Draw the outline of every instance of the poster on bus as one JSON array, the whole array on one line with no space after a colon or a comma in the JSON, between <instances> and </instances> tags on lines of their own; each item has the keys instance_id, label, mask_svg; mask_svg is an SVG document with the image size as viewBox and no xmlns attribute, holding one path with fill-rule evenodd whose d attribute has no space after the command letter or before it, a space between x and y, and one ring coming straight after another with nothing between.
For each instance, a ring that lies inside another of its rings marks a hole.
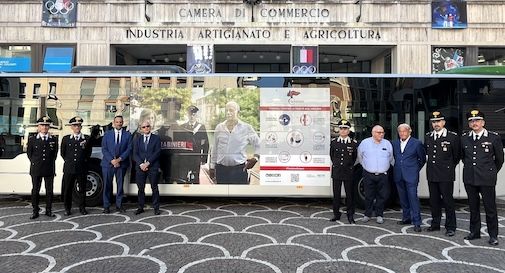
<instances>
[{"instance_id":1,"label":"poster on bus","mask_svg":"<svg viewBox=\"0 0 505 273\"><path fill-rule=\"evenodd\" d=\"M317 73L318 61L318 46L293 46L292 48L291 73L296 74L313 74Z\"/></svg>"},{"instance_id":2,"label":"poster on bus","mask_svg":"<svg viewBox=\"0 0 505 273\"><path fill-rule=\"evenodd\" d=\"M207 74L213 72L214 52L213 45L207 45L189 45L187 48L187 73L196 74Z\"/></svg>"},{"instance_id":3,"label":"poster on bus","mask_svg":"<svg viewBox=\"0 0 505 273\"><path fill-rule=\"evenodd\" d=\"M467 28L467 5L466 1L460 0L434 0L432 3L432 28L447 28L451 29L460 28Z\"/></svg>"},{"instance_id":4,"label":"poster on bus","mask_svg":"<svg viewBox=\"0 0 505 273\"><path fill-rule=\"evenodd\" d=\"M231 77L212 82L206 83L205 88L201 87L155 88L151 87L145 88L133 94L131 101L131 122L134 139L140 135L138 127L144 120L149 120L154 133L160 136L162 149L160 159L162 183L171 184L230 184L259 185L259 156L260 152L259 121L259 88L251 88L239 87L237 78ZM169 86L170 78L161 78L160 81ZM197 84L196 79L192 79L192 84L203 86L203 82Z\"/></svg>"},{"instance_id":5,"label":"poster on bus","mask_svg":"<svg viewBox=\"0 0 505 273\"><path fill-rule=\"evenodd\" d=\"M77 0L42 0L42 26L51 27L76 27L77 15Z\"/></svg>"},{"instance_id":6,"label":"poster on bus","mask_svg":"<svg viewBox=\"0 0 505 273\"><path fill-rule=\"evenodd\" d=\"M453 48L435 47L432 51L432 73L436 73L464 66L465 52L465 48Z\"/></svg>"},{"instance_id":7,"label":"poster on bus","mask_svg":"<svg viewBox=\"0 0 505 273\"><path fill-rule=\"evenodd\" d=\"M261 151L260 180L262 185L292 185L325 186L330 185L330 171L331 161L328 154L330 142L330 92L329 88L262 88L260 102Z\"/></svg>"}]
</instances>

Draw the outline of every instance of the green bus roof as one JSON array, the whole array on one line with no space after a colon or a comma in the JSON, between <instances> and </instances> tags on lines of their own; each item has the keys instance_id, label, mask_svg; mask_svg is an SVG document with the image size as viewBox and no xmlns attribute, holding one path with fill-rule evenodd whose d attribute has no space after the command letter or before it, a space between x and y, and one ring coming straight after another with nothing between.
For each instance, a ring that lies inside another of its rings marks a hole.
<instances>
[{"instance_id":1,"label":"green bus roof","mask_svg":"<svg viewBox=\"0 0 505 273\"><path fill-rule=\"evenodd\" d=\"M499 66L492 65L488 66L465 66L443 71L437 73L439 74L465 74L486 75L505 75L505 66Z\"/></svg>"}]
</instances>

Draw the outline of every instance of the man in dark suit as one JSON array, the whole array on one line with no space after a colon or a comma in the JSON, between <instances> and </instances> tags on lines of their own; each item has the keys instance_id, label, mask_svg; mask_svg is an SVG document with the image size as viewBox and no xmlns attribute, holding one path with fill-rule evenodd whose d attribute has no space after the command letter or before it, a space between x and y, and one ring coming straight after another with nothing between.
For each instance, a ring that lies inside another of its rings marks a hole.
<instances>
[{"instance_id":1,"label":"man in dark suit","mask_svg":"<svg viewBox=\"0 0 505 273\"><path fill-rule=\"evenodd\" d=\"M426 160L426 156L423 144L417 139L411 137L411 127L407 124L399 124L398 129L399 139L393 142L393 151L395 160L394 169L394 180L397 188L402 209L402 220L397 223L403 225L413 223L415 232L421 232L421 224L420 205L417 191L419 180L419 173Z\"/></svg>"},{"instance_id":2,"label":"man in dark suit","mask_svg":"<svg viewBox=\"0 0 505 273\"><path fill-rule=\"evenodd\" d=\"M174 171L180 174L176 177L189 183L199 183L200 166L207 162L209 147L209 142L205 126L197 120L197 114L199 110L197 107L192 105L188 107L187 112L188 118L188 122L182 124L180 132L173 133L175 141L183 141L185 144L185 148L180 154L179 158L172 162L172 164L176 163Z\"/></svg>"},{"instance_id":3,"label":"man in dark suit","mask_svg":"<svg viewBox=\"0 0 505 273\"><path fill-rule=\"evenodd\" d=\"M480 238L481 221L480 218L480 194L482 198L486 215L486 221L489 237L489 245L498 245L498 223L496 203L496 193L495 188L497 180L497 174L501 168L504 162L504 155L502 142L500 136L496 133L485 129L484 113L477 109L472 109L467 115L467 117L471 131L462 135L461 141L462 153L462 160L464 164L463 173L463 180L468 197L470 212L470 233L464 238L467 240L472 240Z\"/></svg>"},{"instance_id":4,"label":"man in dark suit","mask_svg":"<svg viewBox=\"0 0 505 273\"><path fill-rule=\"evenodd\" d=\"M330 155L332 162L333 203L333 209L334 217L329 221L336 221L340 219L341 215L340 211L341 193L341 187L343 183L346 195L347 217L350 224L354 224L354 212L355 210L354 195L356 185L353 179L354 167L357 156L357 142L349 137L350 129L351 125L349 121L343 119L338 122L337 126L339 127L339 136L331 141L330 148Z\"/></svg>"},{"instance_id":5,"label":"man in dark suit","mask_svg":"<svg viewBox=\"0 0 505 273\"><path fill-rule=\"evenodd\" d=\"M444 115L439 111L434 111L429 119L434 130L426 134L425 139L425 146L428 157L426 171L429 189L432 219L430 227L426 228L428 232L440 230L441 214L441 210L442 204L445 209L446 215L445 227L447 236L454 236L456 229L456 217L454 205L453 194L455 175L455 168L460 159L460 139L456 133L449 131L445 128L446 121Z\"/></svg>"},{"instance_id":6,"label":"man in dark suit","mask_svg":"<svg viewBox=\"0 0 505 273\"><path fill-rule=\"evenodd\" d=\"M117 191L116 198L116 210L122 212L126 211L122 205L123 189L123 182L129 163L129 157L131 150L131 134L123 128L123 116L116 116L113 121L113 129L107 131L102 140L102 149L103 157L101 162L103 178L104 178L103 205L104 207L103 213L110 213L110 197L112 194L112 182L114 175L116 178Z\"/></svg>"},{"instance_id":7,"label":"man in dark suit","mask_svg":"<svg viewBox=\"0 0 505 273\"><path fill-rule=\"evenodd\" d=\"M144 212L145 196L145 187L146 179L149 178L152 191L152 199L154 212L155 216L160 214L159 205L159 190L158 188L159 172L160 163L159 162L161 147L160 137L151 133L151 125L149 121L144 121L140 126L142 134L135 140L133 147L133 156L136 163L136 181L138 188L138 208L135 213L137 215Z\"/></svg>"},{"instance_id":8,"label":"man in dark suit","mask_svg":"<svg viewBox=\"0 0 505 273\"><path fill-rule=\"evenodd\" d=\"M27 146L27 155L30 161L30 174L32 178L32 186L31 197L33 212L30 219L35 219L39 217L39 201L40 197L39 194L42 181L42 177L44 179L46 194L46 209L45 214L50 217L56 217L52 212L53 186L55 171L55 162L58 152L58 141L56 137L49 134L49 127L52 121L48 116L43 116L37 120L38 134L29 138Z\"/></svg>"},{"instance_id":9,"label":"man in dark suit","mask_svg":"<svg viewBox=\"0 0 505 273\"><path fill-rule=\"evenodd\" d=\"M78 188L79 210L82 215L86 215L85 201L87 166L92 150L89 136L81 133L83 119L77 116L70 119L69 124L72 130L72 134L64 136L62 140L60 152L64 162L62 186L62 192L65 210L65 215L68 216L72 214L71 210L72 206L72 196L75 183L77 181Z\"/></svg>"}]
</instances>

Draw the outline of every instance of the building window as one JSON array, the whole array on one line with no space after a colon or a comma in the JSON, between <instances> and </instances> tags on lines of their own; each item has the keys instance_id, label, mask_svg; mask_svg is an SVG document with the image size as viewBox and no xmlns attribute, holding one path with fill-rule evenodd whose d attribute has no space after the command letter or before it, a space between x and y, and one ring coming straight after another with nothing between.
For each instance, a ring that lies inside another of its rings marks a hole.
<instances>
[{"instance_id":1,"label":"building window","mask_svg":"<svg viewBox=\"0 0 505 273\"><path fill-rule=\"evenodd\" d=\"M26 83L19 83L19 98L26 98Z\"/></svg>"},{"instance_id":2,"label":"building window","mask_svg":"<svg viewBox=\"0 0 505 273\"><path fill-rule=\"evenodd\" d=\"M31 46L16 46L2 45L0 48L0 72L32 72L31 55Z\"/></svg>"},{"instance_id":3,"label":"building window","mask_svg":"<svg viewBox=\"0 0 505 273\"><path fill-rule=\"evenodd\" d=\"M38 99L40 96L40 92L41 84L34 84L33 91L33 99Z\"/></svg>"},{"instance_id":4,"label":"building window","mask_svg":"<svg viewBox=\"0 0 505 273\"><path fill-rule=\"evenodd\" d=\"M479 48L478 51L478 65L505 65L505 48Z\"/></svg>"},{"instance_id":5,"label":"building window","mask_svg":"<svg viewBox=\"0 0 505 273\"><path fill-rule=\"evenodd\" d=\"M74 65L74 47L46 47L45 50L42 72L63 73L67 73L71 71L71 69Z\"/></svg>"},{"instance_id":6,"label":"building window","mask_svg":"<svg viewBox=\"0 0 505 273\"><path fill-rule=\"evenodd\" d=\"M37 121L37 107L31 107L30 110L30 123L35 124Z\"/></svg>"},{"instance_id":7,"label":"building window","mask_svg":"<svg viewBox=\"0 0 505 273\"><path fill-rule=\"evenodd\" d=\"M120 79L110 79L109 86L109 99L115 99L119 96L120 92Z\"/></svg>"},{"instance_id":8,"label":"building window","mask_svg":"<svg viewBox=\"0 0 505 273\"><path fill-rule=\"evenodd\" d=\"M52 119L53 123L53 125L58 126L59 126L59 120L56 113L57 111L57 109L55 108L47 108L47 112L48 116Z\"/></svg>"},{"instance_id":9,"label":"building window","mask_svg":"<svg viewBox=\"0 0 505 273\"><path fill-rule=\"evenodd\" d=\"M24 107L18 107L18 112L17 117L19 118L23 118L24 116L24 109L25 111Z\"/></svg>"},{"instance_id":10,"label":"building window","mask_svg":"<svg viewBox=\"0 0 505 273\"><path fill-rule=\"evenodd\" d=\"M0 79L0 97L9 97L10 95L10 85L8 80L4 78Z\"/></svg>"},{"instance_id":11,"label":"building window","mask_svg":"<svg viewBox=\"0 0 505 273\"><path fill-rule=\"evenodd\" d=\"M50 94L55 95L56 93L56 83L54 82L49 82L49 94L52 95Z\"/></svg>"},{"instance_id":12,"label":"building window","mask_svg":"<svg viewBox=\"0 0 505 273\"><path fill-rule=\"evenodd\" d=\"M107 120L111 120L115 117L117 110L116 103L114 102L106 102L105 105L105 119Z\"/></svg>"},{"instance_id":13,"label":"building window","mask_svg":"<svg viewBox=\"0 0 505 273\"><path fill-rule=\"evenodd\" d=\"M96 86L96 79L92 78L82 79L80 91L81 99L86 99L84 100L90 99L88 100L93 100L95 88Z\"/></svg>"}]
</instances>

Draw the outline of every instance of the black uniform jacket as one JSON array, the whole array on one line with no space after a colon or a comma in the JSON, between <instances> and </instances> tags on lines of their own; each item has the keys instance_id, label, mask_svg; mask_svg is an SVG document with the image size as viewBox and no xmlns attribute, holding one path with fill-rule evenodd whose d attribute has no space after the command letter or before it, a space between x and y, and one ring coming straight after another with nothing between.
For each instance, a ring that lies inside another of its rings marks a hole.
<instances>
[{"instance_id":1,"label":"black uniform jacket","mask_svg":"<svg viewBox=\"0 0 505 273\"><path fill-rule=\"evenodd\" d=\"M460 159L460 137L454 132L444 129L439 133L440 137L435 140L434 139L435 132L433 131L425 135L425 145L427 157L427 164L426 168L427 176L427 180L431 182L453 182L455 179L455 168Z\"/></svg>"},{"instance_id":2,"label":"black uniform jacket","mask_svg":"<svg viewBox=\"0 0 505 273\"><path fill-rule=\"evenodd\" d=\"M343 141L339 136L331 141L330 150L330 155L332 162L332 178L339 180L353 180L354 165L356 161L357 155L357 151L358 143L354 140L347 138L347 142Z\"/></svg>"},{"instance_id":3,"label":"black uniform jacket","mask_svg":"<svg viewBox=\"0 0 505 273\"><path fill-rule=\"evenodd\" d=\"M63 137L61 144L61 155L64 160L64 165L63 172L69 174L81 174L87 172L87 166L92 150L90 139L88 135L81 134L79 140L75 140L74 135L67 135Z\"/></svg>"},{"instance_id":4,"label":"black uniform jacket","mask_svg":"<svg viewBox=\"0 0 505 273\"><path fill-rule=\"evenodd\" d=\"M494 132L485 130L479 140L474 141L474 132L464 133L461 138L462 158L464 164L463 175L463 183L478 186L496 186L497 174L504 162L504 155L502 142L500 136Z\"/></svg>"},{"instance_id":5,"label":"black uniform jacket","mask_svg":"<svg viewBox=\"0 0 505 273\"><path fill-rule=\"evenodd\" d=\"M30 161L30 175L35 176L55 176L55 162L58 152L58 141L56 137L48 134L48 140L46 141L41 138L39 134L35 136L29 137L27 147L27 155Z\"/></svg>"}]
</instances>

